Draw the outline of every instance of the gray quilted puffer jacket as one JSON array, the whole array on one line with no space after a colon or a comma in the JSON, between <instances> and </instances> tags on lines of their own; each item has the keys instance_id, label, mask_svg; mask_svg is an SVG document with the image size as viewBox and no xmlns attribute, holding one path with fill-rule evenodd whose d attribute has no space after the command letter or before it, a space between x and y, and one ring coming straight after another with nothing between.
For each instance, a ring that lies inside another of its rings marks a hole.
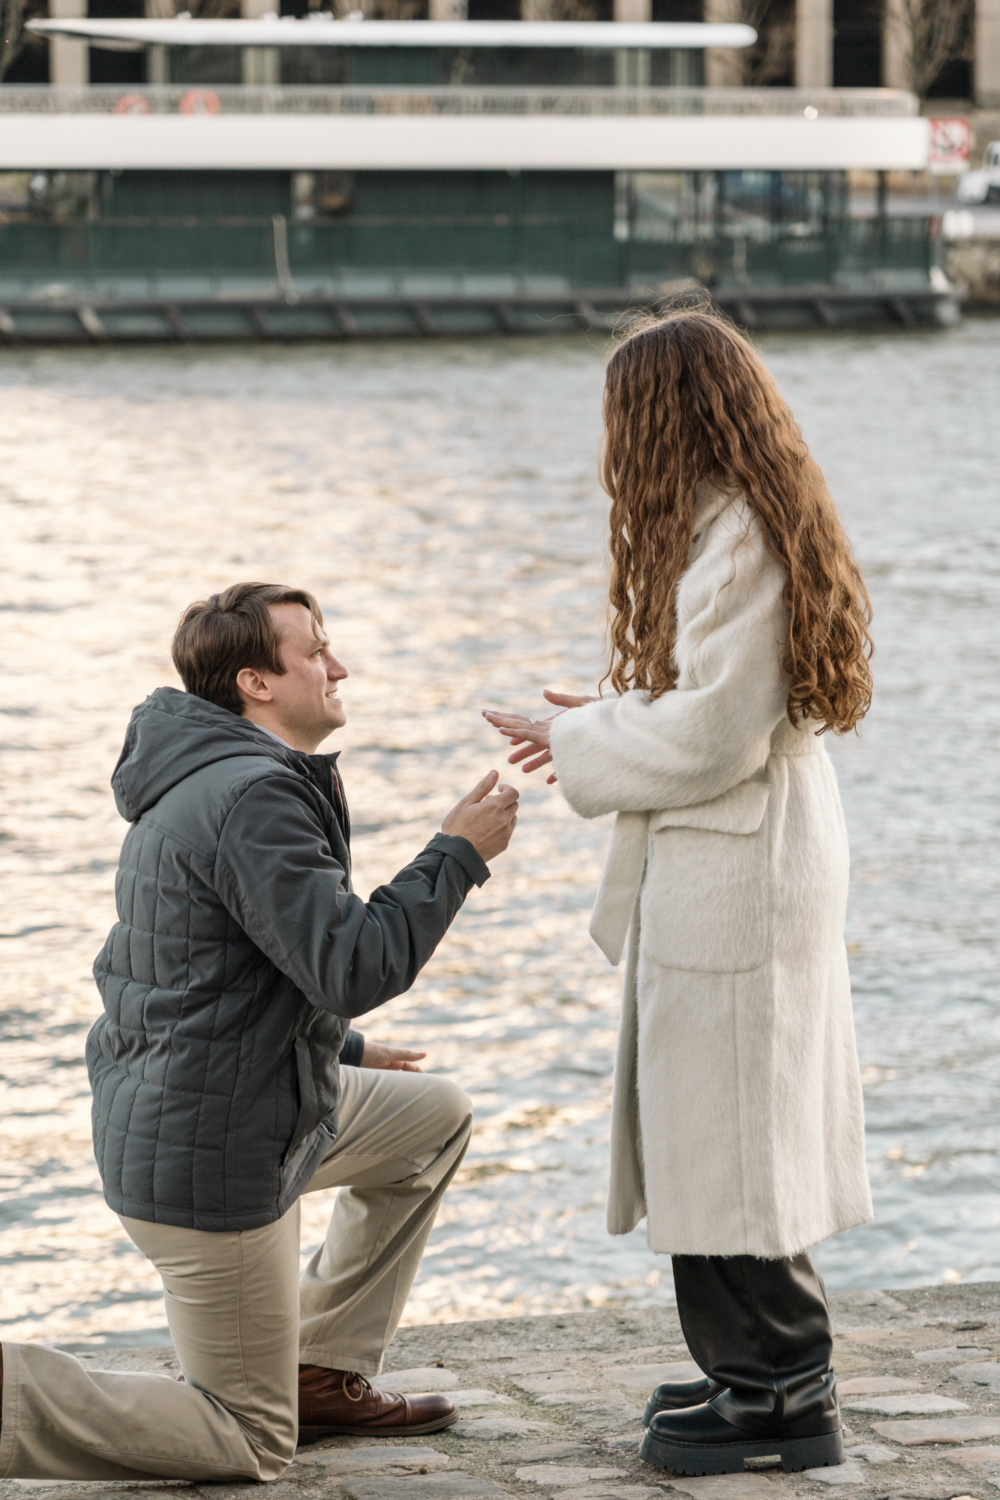
<instances>
[{"instance_id":1,"label":"gray quilted puffer jacket","mask_svg":"<svg viewBox=\"0 0 1000 1500\"><path fill-rule=\"evenodd\" d=\"M472 885L485 882L489 870L467 840L439 834L391 881L365 902L351 892L347 821L335 756L301 755L237 715L194 696L164 687L134 710L113 782L118 808L130 823L115 884L118 917L93 968L105 1009L87 1038L95 1149L108 1205L128 1217L208 1231L250 1230L280 1218L299 1195L336 1135L340 1059L359 1062L363 1040L347 1023L408 989L446 931Z\"/></svg>"}]
</instances>

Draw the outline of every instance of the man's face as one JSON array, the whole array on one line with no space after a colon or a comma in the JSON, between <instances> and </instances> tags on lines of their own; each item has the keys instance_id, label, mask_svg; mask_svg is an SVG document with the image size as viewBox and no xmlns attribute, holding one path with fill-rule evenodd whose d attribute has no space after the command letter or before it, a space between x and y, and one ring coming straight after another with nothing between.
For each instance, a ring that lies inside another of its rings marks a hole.
<instances>
[{"instance_id":1,"label":"man's face","mask_svg":"<svg viewBox=\"0 0 1000 1500\"><path fill-rule=\"evenodd\" d=\"M280 675L267 673L267 682L272 694L272 702L286 728L295 732L297 738L321 743L330 733L346 724L346 715L338 691L339 682L348 676L347 670L333 655L326 635L305 606L293 602L269 606L279 637L279 656L285 671Z\"/></svg>"}]
</instances>

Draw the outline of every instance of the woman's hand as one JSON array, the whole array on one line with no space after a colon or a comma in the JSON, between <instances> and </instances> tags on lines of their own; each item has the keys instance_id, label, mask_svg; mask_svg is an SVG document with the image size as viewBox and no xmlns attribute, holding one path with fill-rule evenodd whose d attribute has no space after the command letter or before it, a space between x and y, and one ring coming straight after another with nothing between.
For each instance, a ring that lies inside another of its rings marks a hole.
<instances>
[{"instance_id":1,"label":"woman's hand","mask_svg":"<svg viewBox=\"0 0 1000 1500\"><path fill-rule=\"evenodd\" d=\"M532 720L526 716L484 709L483 716L516 747L507 760L511 765L523 762L522 771L527 774L552 762L550 746L551 725L557 714L544 719ZM546 689L543 694L547 701L560 707L561 712L596 701L593 697L562 694ZM547 784L554 784L558 777L553 773L547 777Z\"/></svg>"},{"instance_id":2,"label":"woman's hand","mask_svg":"<svg viewBox=\"0 0 1000 1500\"><path fill-rule=\"evenodd\" d=\"M399 1071L423 1072L417 1063L428 1055L422 1051L414 1051L390 1045L373 1042L365 1039L360 1067L366 1068Z\"/></svg>"}]
</instances>

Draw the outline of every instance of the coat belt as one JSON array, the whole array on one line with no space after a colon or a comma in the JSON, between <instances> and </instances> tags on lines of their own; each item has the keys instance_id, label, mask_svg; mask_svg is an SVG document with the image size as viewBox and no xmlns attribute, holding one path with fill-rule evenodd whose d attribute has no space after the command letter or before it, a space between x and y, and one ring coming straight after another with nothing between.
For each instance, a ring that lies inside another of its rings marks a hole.
<instances>
[{"instance_id":1,"label":"coat belt","mask_svg":"<svg viewBox=\"0 0 1000 1500\"><path fill-rule=\"evenodd\" d=\"M643 879L646 859L650 812L618 812L589 928L590 935L614 966L619 963Z\"/></svg>"}]
</instances>

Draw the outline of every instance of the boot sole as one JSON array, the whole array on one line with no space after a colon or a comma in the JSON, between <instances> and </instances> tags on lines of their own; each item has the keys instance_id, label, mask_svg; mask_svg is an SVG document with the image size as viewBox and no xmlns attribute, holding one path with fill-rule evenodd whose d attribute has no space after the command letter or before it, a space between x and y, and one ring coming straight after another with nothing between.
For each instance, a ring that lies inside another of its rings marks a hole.
<instances>
[{"instance_id":1,"label":"boot sole","mask_svg":"<svg viewBox=\"0 0 1000 1500\"><path fill-rule=\"evenodd\" d=\"M746 1459L779 1458L782 1470L788 1472L839 1465L845 1461L842 1431L814 1437L778 1441L754 1440L722 1444L692 1444L667 1440L647 1430L640 1448L640 1458L655 1467L688 1476L709 1475L743 1472Z\"/></svg>"},{"instance_id":2,"label":"boot sole","mask_svg":"<svg viewBox=\"0 0 1000 1500\"><path fill-rule=\"evenodd\" d=\"M444 1430L458 1421L460 1413L456 1410L453 1414L424 1423L377 1427L366 1424L344 1425L299 1426L299 1444L311 1443L328 1436L343 1435L376 1438L381 1437L392 1438L425 1435Z\"/></svg>"}]
</instances>

